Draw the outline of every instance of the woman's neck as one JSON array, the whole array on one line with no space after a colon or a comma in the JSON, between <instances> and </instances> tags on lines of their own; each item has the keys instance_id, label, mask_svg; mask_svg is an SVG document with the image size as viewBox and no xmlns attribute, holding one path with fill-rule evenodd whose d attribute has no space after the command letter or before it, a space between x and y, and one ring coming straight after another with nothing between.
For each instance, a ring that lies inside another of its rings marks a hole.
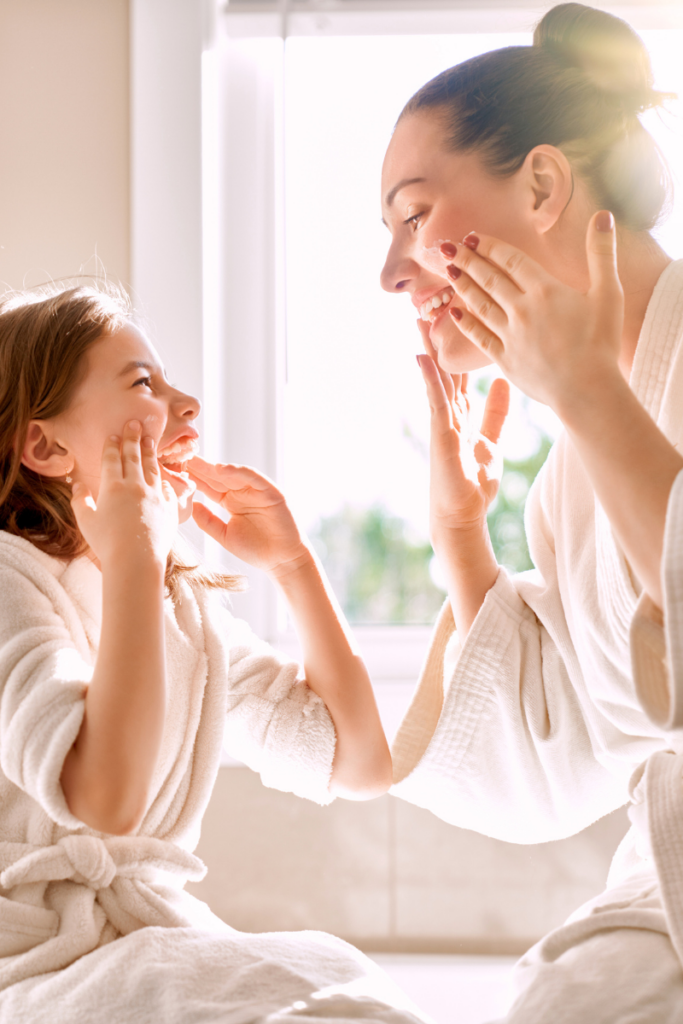
<instances>
[{"instance_id":1,"label":"woman's neck","mask_svg":"<svg viewBox=\"0 0 683 1024\"><path fill-rule=\"evenodd\" d=\"M624 324L619 364L624 376L629 379L647 307L659 278L671 260L655 240L646 232L636 234L623 232L618 239L618 270L624 293Z\"/></svg>"}]
</instances>

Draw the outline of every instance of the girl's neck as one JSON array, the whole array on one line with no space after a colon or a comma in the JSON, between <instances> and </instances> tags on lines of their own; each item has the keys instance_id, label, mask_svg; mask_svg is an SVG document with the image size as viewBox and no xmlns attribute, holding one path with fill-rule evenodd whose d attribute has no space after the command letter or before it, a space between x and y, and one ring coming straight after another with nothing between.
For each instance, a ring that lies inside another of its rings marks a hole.
<instances>
[{"instance_id":1,"label":"girl's neck","mask_svg":"<svg viewBox=\"0 0 683 1024\"><path fill-rule=\"evenodd\" d=\"M624 376L629 379L647 307L659 278L672 259L647 232L635 234L625 232L618 240L618 270L624 293L624 324L619 364Z\"/></svg>"}]
</instances>

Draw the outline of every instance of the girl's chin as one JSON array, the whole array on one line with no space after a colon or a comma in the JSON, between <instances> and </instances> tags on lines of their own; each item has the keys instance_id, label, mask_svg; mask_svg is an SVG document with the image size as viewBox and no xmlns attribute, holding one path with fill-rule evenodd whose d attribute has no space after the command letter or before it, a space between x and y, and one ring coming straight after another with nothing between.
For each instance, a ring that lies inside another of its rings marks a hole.
<instances>
[{"instance_id":1,"label":"girl's chin","mask_svg":"<svg viewBox=\"0 0 683 1024\"><path fill-rule=\"evenodd\" d=\"M491 360L472 342L457 329L451 317L441 317L430 332L430 339L437 354L439 366L448 373L459 374L471 372L491 365Z\"/></svg>"},{"instance_id":2,"label":"girl's chin","mask_svg":"<svg viewBox=\"0 0 683 1024\"><path fill-rule=\"evenodd\" d=\"M184 502L179 503L178 512L178 521L180 525L188 521L192 517L193 501L193 494L190 494Z\"/></svg>"}]
</instances>

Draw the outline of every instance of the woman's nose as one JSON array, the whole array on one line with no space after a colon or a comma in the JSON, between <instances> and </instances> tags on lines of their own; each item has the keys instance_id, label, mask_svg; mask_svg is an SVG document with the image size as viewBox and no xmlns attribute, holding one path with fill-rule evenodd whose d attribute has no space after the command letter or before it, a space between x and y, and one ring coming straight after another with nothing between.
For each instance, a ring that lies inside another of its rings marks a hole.
<instances>
[{"instance_id":1,"label":"woman's nose","mask_svg":"<svg viewBox=\"0 0 683 1024\"><path fill-rule=\"evenodd\" d=\"M380 278L381 287L386 291L392 293L400 293L405 290L415 275L417 269L413 261L403 256L392 246L389 250Z\"/></svg>"}]
</instances>

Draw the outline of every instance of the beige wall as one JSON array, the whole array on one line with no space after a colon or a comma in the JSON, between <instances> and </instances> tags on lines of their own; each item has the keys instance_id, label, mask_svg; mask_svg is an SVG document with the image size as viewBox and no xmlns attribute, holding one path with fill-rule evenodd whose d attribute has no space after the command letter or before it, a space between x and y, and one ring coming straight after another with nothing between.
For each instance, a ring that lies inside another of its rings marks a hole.
<instances>
[{"instance_id":1,"label":"beige wall","mask_svg":"<svg viewBox=\"0 0 683 1024\"><path fill-rule=\"evenodd\" d=\"M129 282L129 74L128 0L5 0L0 5L0 280L3 286L19 287L54 277L104 270L109 276Z\"/></svg>"},{"instance_id":2,"label":"beige wall","mask_svg":"<svg viewBox=\"0 0 683 1024\"><path fill-rule=\"evenodd\" d=\"M263 787L258 776L245 768L222 768L205 819L197 852L210 869L205 881L187 887L233 927L250 932L280 930L318 929L335 933L366 950L519 954L604 887L611 856L629 824L622 809L568 840L533 846L512 845L448 825L429 812L389 796L365 804L338 800L326 807Z\"/></svg>"}]
</instances>

